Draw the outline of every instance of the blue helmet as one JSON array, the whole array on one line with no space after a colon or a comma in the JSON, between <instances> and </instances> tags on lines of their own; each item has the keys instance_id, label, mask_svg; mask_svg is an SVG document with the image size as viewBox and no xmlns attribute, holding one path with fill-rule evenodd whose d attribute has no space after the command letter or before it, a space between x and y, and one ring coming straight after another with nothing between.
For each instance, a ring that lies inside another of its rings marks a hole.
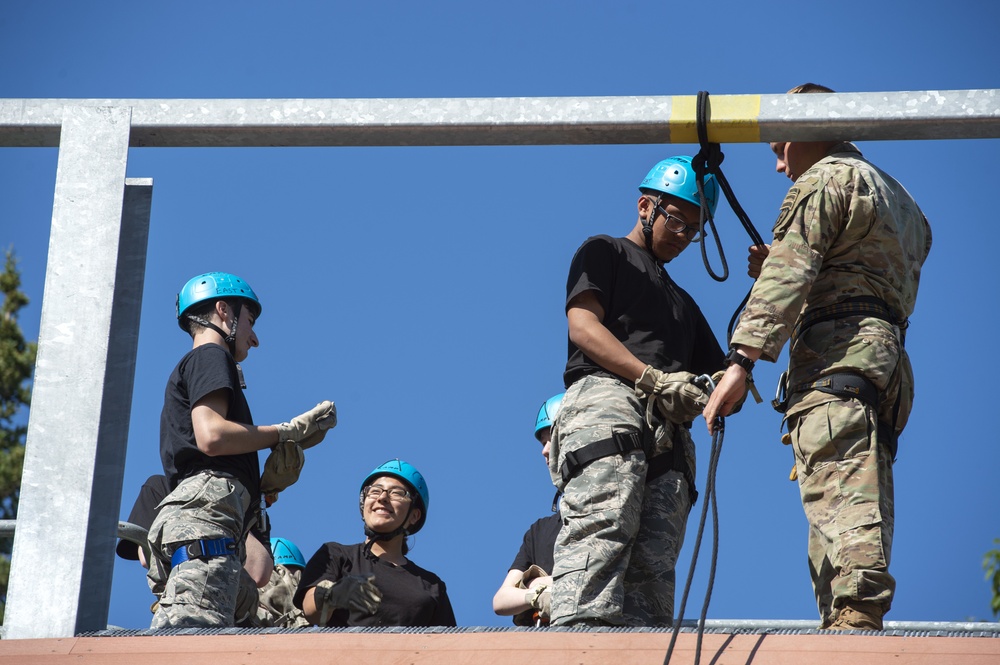
<instances>
[{"instance_id":1,"label":"blue helmet","mask_svg":"<svg viewBox=\"0 0 1000 665\"><path fill-rule=\"evenodd\" d=\"M559 412L562 400L565 394L561 393L546 400L541 406L536 417L535 429L534 431L535 437L541 441L541 431L552 426Z\"/></svg>"},{"instance_id":2,"label":"blue helmet","mask_svg":"<svg viewBox=\"0 0 1000 665\"><path fill-rule=\"evenodd\" d=\"M294 543L287 539L278 537L280 538L271 538L270 543L275 564L280 564L286 566L298 566L305 569L306 563L303 555L299 549Z\"/></svg>"},{"instance_id":3,"label":"blue helmet","mask_svg":"<svg viewBox=\"0 0 1000 665\"><path fill-rule=\"evenodd\" d=\"M388 461L377 467L367 475L361 485L361 491L370 484L373 479L383 476L389 476L394 477L402 481L418 493L420 502L421 518L406 532L412 535L421 529L425 522L429 507L429 491L422 475L417 469L407 462L397 459ZM361 500L363 505L363 494Z\"/></svg>"},{"instance_id":4,"label":"blue helmet","mask_svg":"<svg viewBox=\"0 0 1000 665\"><path fill-rule=\"evenodd\" d=\"M639 186L640 191L650 190L673 196L700 207L700 198L698 194L697 178L692 165L692 158L688 156L675 156L660 161L652 168ZM706 174L704 180L704 192L711 215L714 217L718 202L719 186L715 176L711 174Z\"/></svg>"},{"instance_id":5,"label":"blue helmet","mask_svg":"<svg viewBox=\"0 0 1000 665\"><path fill-rule=\"evenodd\" d=\"M185 315L190 308L201 302L219 300L238 299L249 307L255 319L259 318L262 309L259 299L247 283L238 276L223 272L211 272L194 277L187 282L178 294L176 300L176 315L181 328L187 331Z\"/></svg>"}]
</instances>

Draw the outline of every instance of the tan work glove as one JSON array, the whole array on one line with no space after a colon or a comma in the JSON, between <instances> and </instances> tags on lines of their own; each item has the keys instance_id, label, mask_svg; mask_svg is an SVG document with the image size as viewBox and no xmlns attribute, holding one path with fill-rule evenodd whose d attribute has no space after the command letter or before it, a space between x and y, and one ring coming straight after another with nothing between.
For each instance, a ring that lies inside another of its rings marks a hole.
<instances>
[{"instance_id":1,"label":"tan work glove","mask_svg":"<svg viewBox=\"0 0 1000 665\"><path fill-rule=\"evenodd\" d=\"M348 575L335 582L328 580L323 580L316 585L314 593L314 601L320 612L318 625L325 626L336 609L342 609L353 610L370 616L378 610L382 596L380 591L373 583L374 575L367 575Z\"/></svg>"},{"instance_id":2,"label":"tan work glove","mask_svg":"<svg viewBox=\"0 0 1000 665\"><path fill-rule=\"evenodd\" d=\"M320 403L309 411L300 415L288 422L275 425L278 430L280 442L293 441L297 442L303 449L307 449L320 443L326 435L326 431L334 427L337 423L336 407L333 402L327 400Z\"/></svg>"},{"instance_id":3,"label":"tan work glove","mask_svg":"<svg viewBox=\"0 0 1000 665\"><path fill-rule=\"evenodd\" d=\"M304 454L301 446L294 441L289 440L277 444L271 451L266 459L261 479L261 493L268 496L276 495L296 482L304 465Z\"/></svg>"},{"instance_id":4,"label":"tan work glove","mask_svg":"<svg viewBox=\"0 0 1000 665\"><path fill-rule=\"evenodd\" d=\"M551 613L551 593L547 585L540 585L526 593L525 600L532 608L538 612L538 617L544 620L549 620Z\"/></svg>"},{"instance_id":5,"label":"tan work glove","mask_svg":"<svg viewBox=\"0 0 1000 665\"><path fill-rule=\"evenodd\" d=\"M649 398L654 401L662 416L671 422L677 424L692 421L703 412L709 398L708 393L701 387L693 382L695 375L689 372L680 372L666 373L647 365L635 385L635 395L641 399Z\"/></svg>"}]
</instances>

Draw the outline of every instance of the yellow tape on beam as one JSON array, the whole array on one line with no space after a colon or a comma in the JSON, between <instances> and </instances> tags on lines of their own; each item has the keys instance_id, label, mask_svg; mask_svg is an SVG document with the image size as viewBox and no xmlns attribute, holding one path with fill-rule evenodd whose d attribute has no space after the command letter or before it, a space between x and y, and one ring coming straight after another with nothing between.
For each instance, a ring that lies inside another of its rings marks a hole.
<instances>
[{"instance_id":1,"label":"yellow tape on beam","mask_svg":"<svg viewBox=\"0 0 1000 665\"><path fill-rule=\"evenodd\" d=\"M708 141L715 143L755 143L761 141L758 122L760 111L760 95L710 95L708 102ZM670 124L670 143L699 143L697 132L697 96L672 96Z\"/></svg>"}]
</instances>

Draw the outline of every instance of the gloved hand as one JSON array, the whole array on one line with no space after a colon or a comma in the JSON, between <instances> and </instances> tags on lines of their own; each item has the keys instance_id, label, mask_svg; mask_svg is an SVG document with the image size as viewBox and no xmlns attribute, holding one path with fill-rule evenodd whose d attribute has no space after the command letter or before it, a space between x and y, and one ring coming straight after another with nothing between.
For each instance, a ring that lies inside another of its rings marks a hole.
<instances>
[{"instance_id":1,"label":"gloved hand","mask_svg":"<svg viewBox=\"0 0 1000 665\"><path fill-rule=\"evenodd\" d=\"M653 399L662 416L671 422L677 424L692 421L701 414L708 402L708 393L693 381L695 375L689 372L680 372L666 373L647 365L635 385L635 395L641 399Z\"/></svg>"},{"instance_id":2,"label":"gloved hand","mask_svg":"<svg viewBox=\"0 0 1000 665\"><path fill-rule=\"evenodd\" d=\"M314 601L320 612L318 625L325 626L336 609L343 609L352 610L369 615L373 614L378 610L382 596L380 591L373 583L374 575L348 575L334 582L329 580L320 581L314 589Z\"/></svg>"},{"instance_id":3,"label":"gloved hand","mask_svg":"<svg viewBox=\"0 0 1000 665\"><path fill-rule=\"evenodd\" d=\"M538 611L538 616L542 619L549 619L551 614L551 593L547 585L539 585L526 593L525 600L532 608Z\"/></svg>"},{"instance_id":4,"label":"gloved hand","mask_svg":"<svg viewBox=\"0 0 1000 665\"><path fill-rule=\"evenodd\" d=\"M301 446L294 441L289 440L277 444L271 451L265 461L264 468L261 478L261 493L267 495L273 495L282 491L296 482L304 465L304 456Z\"/></svg>"},{"instance_id":5,"label":"gloved hand","mask_svg":"<svg viewBox=\"0 0 1000 665\"><path fill-rule=\"evenodd\" d=\"M309 411L300 415L288 422L275 425L278 430L280 442L293 441L297 442L303 449L307 449L320 443L326 435L326 431L334 427L337 423L336 407L333 402L327 400L320 403Z\"/></svg>"}]
</instances>

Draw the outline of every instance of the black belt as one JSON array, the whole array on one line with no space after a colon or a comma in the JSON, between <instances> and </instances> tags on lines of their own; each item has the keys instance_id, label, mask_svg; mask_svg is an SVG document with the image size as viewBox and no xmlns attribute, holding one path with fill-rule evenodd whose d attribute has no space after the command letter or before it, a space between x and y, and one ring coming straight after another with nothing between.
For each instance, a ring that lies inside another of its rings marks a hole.
<instances>
[{"instance_id":1,"label":"black belt","mask_svg":"<svg viewBox=\"0 0 1000 665\"><path fill-rule=\"evenodd\" d=\"M899 326L901 331L905 330L908 321L899 322L883 299L871 296L855 296L830 305L809 310L804 314L796 325L791 335L791 342L794 343L800 335L813 325L827 321L850 316L867 316L883 320L893 325Z\"/></svg>"}]
</instances>

